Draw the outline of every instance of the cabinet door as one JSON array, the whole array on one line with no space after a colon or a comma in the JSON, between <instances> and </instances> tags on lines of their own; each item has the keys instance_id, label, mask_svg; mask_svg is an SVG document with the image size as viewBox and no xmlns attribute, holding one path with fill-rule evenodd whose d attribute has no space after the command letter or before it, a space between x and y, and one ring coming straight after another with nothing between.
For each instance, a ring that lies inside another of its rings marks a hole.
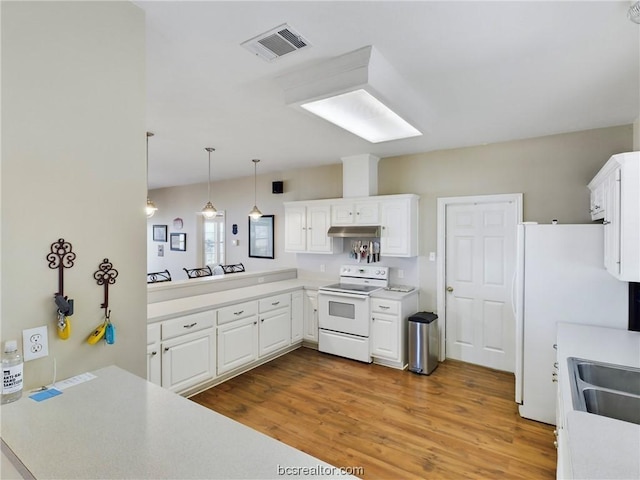
<instances>
[{"instance_id":1,"label":"cabinet door","mask_svg":"<svg viewBox=\"0 0 640 480\"><path fill-rule=\"evenodd\" d=\"M174 392L179 392L213 378L215 370L215 332L212 328L195 333L181 336L162 343L162 386Z\"/></svg>"},{"instance_id":2,"label":"cabinet door","mask_svg":"<svg viewBox=\"0 0 640 480\"><path fill-rule=\"evenodd\" d=\"M258 317L255 315L237 321L219 326L217 332L217 371L218 375L227 372L256 360L258 349Z\"/></svg>"},{"instance_id":3,"label":"cabinet door","mask_svg":"<svg viewBox=\"0 0 640 480\"><path fill-rule=\"evenodd\" d=\"M267 355L291 344L291 309L288 307L269 312L265 314L260 314L259 333L259 357Z\"/></svg>"},{"instance_id":4,"label":"cabinet door","mask_svg":"<svg viewBox=\"0 0 640 480\"><path fill-rule=\"evenodd\" d=\"M408 201L384 201L381 207L381 221L382 225L381 240L381 255L398 256L409 256L410 238L410 218L409 205Z\"/></svg>"},{"instance_id":5,"label":"cabinet door","mask_svg":"<svg viewBox=\"0 0 640 480\"><path fill-rule=\"evenodd\" d=\"M346 203L344 204L333 204L331 208L331 225L350 225L354 223L354 209L352 203Z\"/></svg>"},{"instance_id":6,"label":"cabinet door","mask_svg":"<svg viewBox=\"0 0 640 480\"><path fill-rule=\"evenodd\" d=\"M305 252L307 247L306 212L306 206L287 206L285 209L285 251L290 252Z\"/></svg>"},{"instance_id":7,"label":"cabinet door","mask_svg":"<svg viewBox=\"0 0 640 480\"><path fill-rule=\"evenodd\" d=\"M318 319L317 296L317 292L313 291L305 291L304 302L304 325L303 340L318 344Z\"/></svg>"},{"instance_id":8,"label":"cabinet door","mask_svg":"<svg viewBox=\"0 0 640 480\"><path fill-rule=\"evenodd\" d=\"M621 265L620 234L621 225L620 222L620 177L621 171L618 167L605 179L606 187L604 191L606 196L604 200L605 210L605 218L604 223L605 227L604 238L604 256L605 266L608 272L619 278Z\"/></svg>"},{"instance_id":9,"label":"cabinet door","mask_svg":"<svg viewBox=\"0 0 640 480\"><path fill-rule=\"evenodd\" d=\"M154 343L147 346L147 380L150 382L160 386L162 385L161 368L160 343Z\"/></svg>"},{"instance_id":10,"label":"cabinet door","mask_svg":"<svg viewBox=\"0 0 640 480\"><path fill-rule=\"evenodd\" d=\"M399 321L398 316L378 313L373 313L371 327L371 355L377 357L381 357L393 360L399 360Z\"/></svg>"},{"instance_id":11,"label":"cabinet door","mask_svg":"<svg viewBox=\"0 0 640 480\"><path fill-rule=\"evenodd\" d=\"M328 204L321 206L311 206L307 208L307 250L310 252L330 253L332 249L332 239L327 234L330 224L330 208Z\"/></svg>"},{"instance_id":12,"label":"cabinet door","mask_svg":"<svg viewBox=\"0 0 640 480\"><path fill-rule=\"evenodd\" d=\"M364 202L360 203L357 203L356 206L355 222L358 224L369 225L376 225L380 223L379 206L379 202Z\"/></svg>"},{"instance_id":13,"label":"cabinet door","mask_svg":"<svg viewBox=\"0 0 640 480\"><path fill-rule=\"evenodd\" d=\"M302 291L298 291L291 294L291 344L302 342L303 338L304 309L303 304L304 303Z\"/></svg>"}]
</instances>

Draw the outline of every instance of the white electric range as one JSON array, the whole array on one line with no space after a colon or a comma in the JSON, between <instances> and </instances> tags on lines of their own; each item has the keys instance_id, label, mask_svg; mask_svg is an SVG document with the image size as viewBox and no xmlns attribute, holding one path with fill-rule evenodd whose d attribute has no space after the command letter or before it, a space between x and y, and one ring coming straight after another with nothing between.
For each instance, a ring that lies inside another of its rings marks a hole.
<instances>
[{"instance_id":1,"label":"white electric range","mask_svg":"<svg viewBox=\"0 0 640 480\"><path fill-rule=\"evenodd\" d=\"M389 267L362 265L343 265L340 269L340 282L319 288L318 293L319 351L369 363L371 359L369 338L370 330L370 295L374 292L389 286Z\"/></svg>"}]
</instances>

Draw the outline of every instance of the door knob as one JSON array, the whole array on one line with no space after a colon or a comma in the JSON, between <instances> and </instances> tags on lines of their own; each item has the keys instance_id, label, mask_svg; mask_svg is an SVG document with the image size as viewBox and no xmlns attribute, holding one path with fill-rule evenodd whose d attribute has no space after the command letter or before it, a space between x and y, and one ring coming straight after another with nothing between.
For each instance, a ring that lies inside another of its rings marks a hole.
<instances>
[{"instance_id":1,"label":"door knob","mask_svg":"<svg viewBox=\"0 0 640 480\"><path fill-rule=\"evenodd\" d=\"M454 288L453 290L453 287L449 286L446 288L447 292L453 292Z\"/></svg>"}]
</instances>

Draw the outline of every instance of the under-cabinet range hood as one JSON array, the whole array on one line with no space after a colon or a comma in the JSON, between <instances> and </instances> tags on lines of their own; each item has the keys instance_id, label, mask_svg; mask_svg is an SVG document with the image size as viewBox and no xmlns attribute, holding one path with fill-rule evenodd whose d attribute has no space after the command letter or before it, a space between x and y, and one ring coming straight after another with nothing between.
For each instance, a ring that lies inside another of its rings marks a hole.
<instances>
[{"instance_id":1,"label":"under-cabinet range hood","mask_svg":"<svg viewBox=\"0 0 640 480\"><path fill-rule=\"evenodd\" d=\"M376 238L380 237L380 226L334 226L329 228L327 234L329 237L348 238Z\"/></svg>"}]
</instances>

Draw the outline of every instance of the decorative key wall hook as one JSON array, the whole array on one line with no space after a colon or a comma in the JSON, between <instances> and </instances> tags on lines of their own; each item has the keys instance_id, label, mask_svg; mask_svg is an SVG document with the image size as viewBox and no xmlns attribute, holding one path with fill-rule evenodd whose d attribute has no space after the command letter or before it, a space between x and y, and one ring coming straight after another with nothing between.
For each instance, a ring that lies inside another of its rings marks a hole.
<instances>
[{"instance_id":1,"label":"decorative key wall hook","mask_svg":"<svg viewBox=\"0 0 640 480\"><path fill-rule=\"evenodd\" d=\"M104 301L101 305L105 312L105 318L109 320L110 310L108 310L109 304L109 285L112 285L116 283L116 278L118 275L118 271L114 269L112 264L106 257L99 266L98 270L94 274L94 279L96 279L98 285L104 286Z\"/></svg>"},{"instance_id":2,"label":"decorative key wall hook","mask_svg":"<svg viewBox=\"0 0 640 480\"><path fill-rule=\"evenodd\" d=\"M74 262L76 255L72 250L72 245L64 240L62 237L58 241L51 244L50 252L46 257L49 263L49 268L54 269L58 268L58 281L59 285L57 295L64 297L64 277L63 272L65 268L70 268L74 266Z\"/></svg>"}]
</instances>

